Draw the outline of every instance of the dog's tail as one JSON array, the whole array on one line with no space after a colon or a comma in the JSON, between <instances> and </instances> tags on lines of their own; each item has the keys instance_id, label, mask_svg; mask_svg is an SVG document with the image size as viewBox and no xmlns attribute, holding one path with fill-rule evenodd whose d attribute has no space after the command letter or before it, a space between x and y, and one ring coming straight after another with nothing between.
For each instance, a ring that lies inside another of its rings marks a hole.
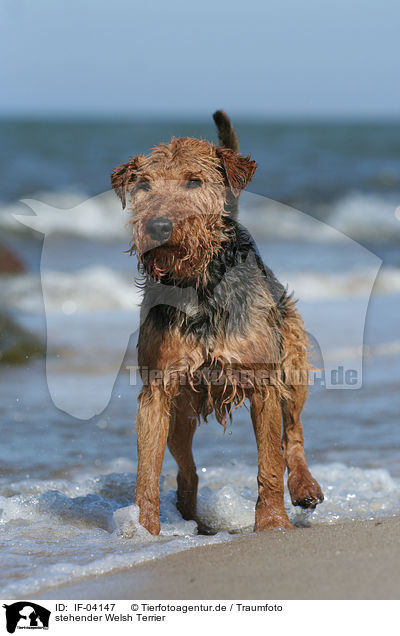
<instances>
[{"instance_id":1,"label":"dog's tail","mask_svg":"<svg viewBox=\"0 0 400 636\"><path fill-rule=\"evenodd\" d=\"M217 128L219 143L222 148L226 148L239 153L239 146L238 139L230 119L226 113L222 110L218 110L212 115ZM238 197L233 196L228 188L227 195L227 200L226 209L232 219L237 220L238 216Z\"/></svg>"},{"instance_id":2,"label":"dog's tail","mask_svg":"<svg viewBox=\"0 0 400 636\"><path fill-rule=\"evenodd\" d=\"M236 152L239 152L239 145L237 136L235 132L232 124L227 114L222 110L218 110L213 114L213 118L216 125L218 131L218 135L219 143L221 147L230 149Z\"/></svg>"}]
</instances>

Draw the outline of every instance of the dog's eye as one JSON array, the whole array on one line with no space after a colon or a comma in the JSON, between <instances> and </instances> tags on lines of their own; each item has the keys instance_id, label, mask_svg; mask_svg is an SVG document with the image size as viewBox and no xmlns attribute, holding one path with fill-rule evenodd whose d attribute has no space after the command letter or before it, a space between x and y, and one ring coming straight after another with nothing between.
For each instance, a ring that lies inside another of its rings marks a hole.
<instances>
[{"instance_id":1,"label":"dog's eye","mask_svg":"<svg viewBox=\"0 0 400 636\"><path fill-rule=\"evenodd\" d=\"M187 189L194 189L202 186L202 181L199 179L189 179L186 185Z\"/></svg>"},{"instance_id":2,"label":"dog's eye","mask_svg":"<svg viewBox=\"0 0 400 636\"><path fill-rule=\"evenodd\" d=\"M151 185L148 180L143 180L137 184L136 190L139 191L143 191L147 192L147 191L151 190Z\"/></svg>"}]
</instances>

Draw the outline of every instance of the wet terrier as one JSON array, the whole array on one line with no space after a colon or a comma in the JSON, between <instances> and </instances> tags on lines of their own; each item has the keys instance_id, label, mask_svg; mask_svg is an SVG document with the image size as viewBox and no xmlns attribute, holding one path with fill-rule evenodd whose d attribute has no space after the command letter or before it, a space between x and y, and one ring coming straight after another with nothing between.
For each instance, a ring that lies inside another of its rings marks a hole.
<instances>
[{"instance_id":1,"label":"wet terrier","mask_svg":"<svg viewBox=\"0 0 400 636\"><path fill-rule=\"evenodd\" d=\"M159 481L166 444L177 463L177 506L184 519L197 519L196 506L198 479L192 453L192 440L197 423L213 412L224 427L234 408L248 399L258 450L258 498L255 517L255 530L291 527L284 505L284 471L288 467L288 485L293 504L312 509L324 499L321 489L310 473L306 464L300 415L306 398L308 381L307 339L301 318L291 297L261 260L251 235L237 222L238 197L250 181L257 163L238 154L238 141L230 120L222 110L214 114L220 146L193 138L176 138L155 148L149 156L137 155L113 171L111 183L125 208L127 194L132 198L133 250L136 254L143 277L144 297L141 310L141 324L138 345L138 361L143 382L137 417L138 469L135 501L140 510L139 522L152 534L159 534Z\"/></svg>"}]
</instances>

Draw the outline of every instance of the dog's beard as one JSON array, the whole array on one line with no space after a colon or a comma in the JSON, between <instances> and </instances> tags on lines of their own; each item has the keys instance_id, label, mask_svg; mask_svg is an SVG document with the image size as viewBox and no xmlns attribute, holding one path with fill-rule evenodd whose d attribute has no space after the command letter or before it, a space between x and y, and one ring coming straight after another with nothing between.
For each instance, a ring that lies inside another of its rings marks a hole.
<instances>
[{"instance_id":1,"label":"dog's beard","mask_svg":"<svg viewBox=\"0 0 400 636\"><path fill-rule=\"evenodd\" d=\"M192 281L204 278L208 263L208 253L200 253L204 251L197 248L197 253L196 258L182 246L178 247L171 247L167 245L163 245L147 251L143 254L137 251L138 260L140 269L156 280L161 280L168 277L172 282L180 283L187 281Z\"/></svg>"}]
</instances>

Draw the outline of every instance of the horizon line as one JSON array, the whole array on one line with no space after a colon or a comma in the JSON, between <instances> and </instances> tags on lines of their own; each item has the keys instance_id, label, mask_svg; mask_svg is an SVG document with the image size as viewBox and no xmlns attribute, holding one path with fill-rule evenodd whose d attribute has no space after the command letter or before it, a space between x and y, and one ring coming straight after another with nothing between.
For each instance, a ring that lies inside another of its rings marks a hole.
<instances>
[{"instance_id":1,"label":"horizon line","mask_svg":"<svg viewBox=\"0 0 400 636\"><path fill-rule=\"evenodd\" d=\"M75 121L105 121L126 123L146 121L161 122L202 122L207 123L211 121L214 110L210 109L209 113L201 112L184 113L179 111L163 113L156 111L151 112L105 111L76 110L70 111L0 111L0 121L46 121L50 122L62 120ZM319 112L299 113L279 113L241 112L229 109L228 115L238 122L251 123L287 123L291 122L306 123L330 122L335 123L360 123L377 122L400 123L400 112L381 112L371 113L359 112L323 113Z\"/></svg>"}]
</instances>

